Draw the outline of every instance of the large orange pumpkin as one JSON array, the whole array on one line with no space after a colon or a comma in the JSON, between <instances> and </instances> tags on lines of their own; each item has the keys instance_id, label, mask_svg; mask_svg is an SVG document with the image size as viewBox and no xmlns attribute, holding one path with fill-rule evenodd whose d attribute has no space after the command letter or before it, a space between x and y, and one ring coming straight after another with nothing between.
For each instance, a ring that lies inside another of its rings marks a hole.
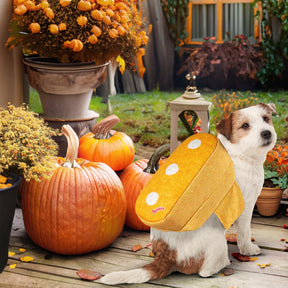
<instances>
[{"instance_id":1,"label":"large orange pumpkin","mask_svg":"<svg viewBox=\"0 0 288 288\"><path fill-rule=\"evenodd\" d=\"M129 136L124 133L111 130L111 128L120 122L119 118L115 115L110 115L94 125L91 132L88 133L81 137L79 141L79 157L86 159L90 161L107 163L114 171L118 171L122 170L132 163L134 159L134 146L133 142Z\"/></svg>"},{"instance_id":2,"label":"large orange pumpkin","mask_svg":"<svg viewBox=\"0 0 288 288\"><path fill-rule=\"evenodd\" d=\"M126 211L126 200L122 184L118 176L110 167L103 163L96 163L81 159L76 159L78 151L78 137L69 125L63 125L62 132L67 138L68 145L66 161L62 158L56 158L55 163L57 165L50 179L43 179L39 182L33 181L23 183L21 188L23 216L26 230L32 241L41 247L59 254L70 255L82 254L104 248L113 242L121 232L124 226Z\"/></svg>"},{"instance_id":3,"label":"large orange pumpkin","mask_svg":"<svg viewBox=\"0 0 288 288\"><path fill-rule=\"evenodd\" d=\"M127 211L125 224L126 226L136 230L149 231L150 227L142 223L136 214L135 209L135 204L138 197L144 186L146 185L158 168L159 158L170 149L169 143L168 145L164 145L157 149L148 162L148 159L141 159L131 164L124 169L119 175L124 188L127 204Z\"/></svg>"}]
</instances>

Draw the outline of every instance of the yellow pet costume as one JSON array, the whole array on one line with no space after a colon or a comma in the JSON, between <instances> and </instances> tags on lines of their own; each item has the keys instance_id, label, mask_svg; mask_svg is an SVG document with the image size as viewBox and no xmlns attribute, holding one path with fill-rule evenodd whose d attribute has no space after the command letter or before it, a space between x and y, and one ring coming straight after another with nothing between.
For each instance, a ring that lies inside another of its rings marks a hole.
<instances>
[{"instance_id":1,"label":"yellow pet costume","mask_svg":"<svg viewBox=\"0 0 288 288\"><path fill-rule=\"evenodd\" d=\"M240 215L244 208L244 200L240 189L235 179L235 174L233 162L219 139L210 134L200 133L187 138L170 156L153 176L141 192L136 202L136 213L143 223L154 228L165 231L188 231L195 230L201 227L214 211L227 230Z\"/></svg>"}]
</instances>

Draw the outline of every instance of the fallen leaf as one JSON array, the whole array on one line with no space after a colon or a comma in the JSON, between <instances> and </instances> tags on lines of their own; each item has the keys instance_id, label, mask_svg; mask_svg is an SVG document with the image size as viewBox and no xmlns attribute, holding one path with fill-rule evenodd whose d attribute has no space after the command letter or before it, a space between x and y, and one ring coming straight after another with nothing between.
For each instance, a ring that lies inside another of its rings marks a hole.
<instances>
[{"instance_id":1,"label":"fallen leaf","mask_svg":"<svg viewBox=\"0 0 288 288\"><path fill-rule=\"evenodd\" d=\"M16 268L16 264L13 264L9 265L9 268L14 269Z\"/></svg>"},{"instance_id":2,"label":"fallen leaf","mask_svg":"<svg viewBox=\"0 0 288 288\"><path fill-rule=\"evenodd\" d=\"M30 262L34 260L34 258L30 256L23 256L25 257L21 257L20 260L20 261L25 262Z\"/></svg>"},{"instance_id":3,"label":"fallen leaf","mask_svg":"<svg viewBox=\"0 0 288 288\"><path fill-rule=\"evenodd\" d=\"M10 252L9 250L8 255L9 256L15 256L15 252Z\"/></svg>"},{"instance_id":4,"label":"fallen leaf","mask_svg":"<svg viewBox=\"0 0 288 288\"><path fill-rule=\"evenodd\" d=\"M150 258L151 257L154 257L154 255L152 251L149 253Z\"/></svg>"},{"instance_id":5,"label":"fallen leaf","mask_svg":"<svg viewBox=\"0 0 288 288\"><path fill-rule=\"evenodd\" d=\"M76 274L81 278L85 280L93 281L98 279L102 276L101 273L98 272L85 269L83 269L76 272Z\"/></svg>"},{"instance_id":6,"label":"fallen leaf","mask_svg":"<svg viewBox=\"0 0 288 288\"><path fill-rule=\"evenodd\" d=\"M134 252L141 250L143 248L142 245L138 244L136 245L134 245L132 249L133 253Z\"/></svg>"},{"instance_id":7,"label":"fallen leaf","mask_svg":"<svg viewBox=\"0 0 288 288\"><path fill-rule=\"evenodd\" d=\"M257 263L257 267L258 266L261 268L267 268L265 267L270 266L270 263L265 264L261 264Z\"/></svg>"},{"instance_id":8,"label":"fallen leaf","mask_svg":"<svg viewBox=\"0 0 288 288\"><path fill-rule=\"evenodd\" d=\"M237 234L235 233L227 233L225 236L228 243L237 243ZM251 239L252 242L255 241L255 240L252 236Z\"/></svg>"},{"instance_id":9,"label":"fallen leaf","mask_svg":"<svg viewBox=\"0 0 288 288\"><path fill-rule=\"evenodd\" d=\"M19 251L22 252L26 252L26 249L24 248L20 248Z\"/></svg>"},{"instance_id":10,"label":"fallen leaf","mask_svg":"<svg viewBox=\"0 0 288 288\"><path fill-rule=\"evenodd\" d=\"M232 268L227 268L223 269L223 270L221 274L223 276L229 276L233 274L234 274L234 269Z\"/></svg>"},{"instance_id":11,"label":"fallen leaf","mask_svg":"<svg viewBox=\"0 0 288 288\"><path fill-rule=\"evenodd\" d=\"M151 247L152 244L150 243L145 246L145 248L147 248Z\"/></svg>"},{"instance_id":12,"label":"fallen leaf","mask_svg":"<svg viewBox=\"0 0 288 288\"><path fill-rule=\"evenodd\" d=\"M251 261L251 258L249 256L243 255L239 253L232 253L232 256L238 260L242 262L247 262Z\"/></svg>"}]
</instances>

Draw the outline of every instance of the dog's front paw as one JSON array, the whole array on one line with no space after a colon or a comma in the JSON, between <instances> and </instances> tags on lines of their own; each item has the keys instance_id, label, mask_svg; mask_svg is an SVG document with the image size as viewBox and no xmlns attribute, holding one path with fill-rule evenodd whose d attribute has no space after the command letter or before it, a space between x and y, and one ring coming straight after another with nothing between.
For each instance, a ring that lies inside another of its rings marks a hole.
<instances>
[{"instance_id":1,"label":"dog's front paw","mask_svg":"<svg viewBox=\"0 0 288 288\"><path fill-rule=\"evenodd\" d=\"M261 253L260 249L256 244L251 243L244 245L243 244L240 248L239 246L240 252L243 255L250 256L255 255L259 255Z\"/></svg>"}]
</instances>

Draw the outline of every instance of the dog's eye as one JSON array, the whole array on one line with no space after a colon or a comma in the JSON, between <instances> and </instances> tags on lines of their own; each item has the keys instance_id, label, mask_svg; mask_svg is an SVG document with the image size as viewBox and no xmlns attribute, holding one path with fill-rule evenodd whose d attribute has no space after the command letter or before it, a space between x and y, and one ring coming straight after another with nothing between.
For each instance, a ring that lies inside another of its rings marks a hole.
<instances>
[{"instance_id":1,"label":"dog's eye","mask_svg":"<svg viewBox=\"0 0 288 288\"><path fill-rule=\"evenodd\" d=\"M248 129L250 127L248 123L244 123L241 127L241 128L246 129Z\"/></svg>"},{"instance_id":2,"label":"dog's eye","mask_svg":"<svg viewBox=\"0 0 288 288\"><path fill-rule=\"evenodd\" d=\"M263 116L263 118L264 122L268 123L269 121L269 117L265 116Z\"/></svg>"}]
</instances>

